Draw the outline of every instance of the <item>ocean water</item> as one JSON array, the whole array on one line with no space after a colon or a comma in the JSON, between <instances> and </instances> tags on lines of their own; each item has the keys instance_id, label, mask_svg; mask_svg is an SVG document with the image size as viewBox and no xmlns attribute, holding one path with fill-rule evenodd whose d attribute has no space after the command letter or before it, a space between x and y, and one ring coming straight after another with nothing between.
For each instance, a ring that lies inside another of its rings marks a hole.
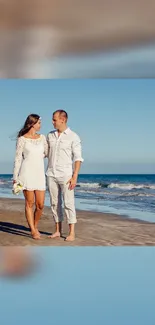
<instances>
[{"instance_id":1,"label":"ocean water","mask_svg":"<svg viewBox=\"0 0 155 325\"><path fill-rule=\"evenodd\" d=\"M81 174L78 179L78 183L75 190L76 206L77 209L104 212L114 213L151 222L155 222L155 175L115 175L85 174ZM14 196L12 193L12 175L10 174L5 175L0 173L0 197L23 198L22 192L19 196ZM50 204L49 195L47 189L45 203L48 207Z\"/></svg>"}]
</instances>

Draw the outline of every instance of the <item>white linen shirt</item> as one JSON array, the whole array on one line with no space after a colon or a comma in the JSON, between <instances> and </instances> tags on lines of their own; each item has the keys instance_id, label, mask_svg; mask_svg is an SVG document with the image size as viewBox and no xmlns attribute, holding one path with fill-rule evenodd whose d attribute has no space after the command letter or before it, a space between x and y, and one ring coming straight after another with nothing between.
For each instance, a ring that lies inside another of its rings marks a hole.
<instances>
[{"instance_id":1,"label":"white linen shirt","mask_svg":"<svg viewBox=\"0 0 155 325\"><path fill-rule=\"evenodd\" d=\"M73 165L76 161L80 161L83 162L82 153L81 141L78 135L69 128L68 128L58 136L58 132L54 131L50 132L47 136L48 150L48 165L46 173L47 176L58 177L72 176L73 172Z\"/></svg>"}]
</instances>

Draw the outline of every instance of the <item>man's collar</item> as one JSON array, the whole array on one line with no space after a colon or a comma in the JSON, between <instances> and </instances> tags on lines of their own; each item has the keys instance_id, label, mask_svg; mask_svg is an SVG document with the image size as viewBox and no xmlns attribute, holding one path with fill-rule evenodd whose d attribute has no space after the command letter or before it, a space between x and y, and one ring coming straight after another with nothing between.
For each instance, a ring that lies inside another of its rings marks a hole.
<instances>
[{"instance_id":1,"label":"man's collar","mask_svg":"<svg viewBox=\"0 0 155 325\"><path fill-rule=\"evenodd\" d=\"M67 134L70 133L70 128L68 126L67 128L63 133Z\"/></svg>"},{"instance_id":2,"label":"man's collar","mask_svg":"<svg viewBox=\"0 0 155 325\"><path fill-rule=\"evenodd\" d=\"M71 130L70 129L68 126L65 131L64 129L64 131L60 134L64 134L63 133L67 135L68 134L69 134ZM55 133L58 138L58 132L59 131L55 130Z\"/></svg>"}]
</instances>

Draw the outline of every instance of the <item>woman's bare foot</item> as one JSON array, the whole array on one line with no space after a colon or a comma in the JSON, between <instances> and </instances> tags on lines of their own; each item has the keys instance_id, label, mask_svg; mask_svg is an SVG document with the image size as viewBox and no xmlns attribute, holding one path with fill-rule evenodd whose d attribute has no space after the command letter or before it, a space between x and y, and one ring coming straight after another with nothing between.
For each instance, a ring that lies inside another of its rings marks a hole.
<instances>
[{"instance_id":1,"label":"woman's bare foot","mask_svg":"<svg viewBox=\"0 0 155 325\"><path fill-rule=\"evenodd\" d=\"M31 232L32 238L36 240L39 240L40 238L40 236L37 232L36 230L35 232Z\"/></svg>"},{"instance_id":2,"label":"woman's bare foot","mask_svg":"<svg viewBox=\"0 0 155 325\"><path fill-rule=\"evenodd\" d=\"M38 229L36 227L36 234L38 234L38 236L42 237L41 236L41 235Z\"/></svg>"},{"instance_id":3,"label":"woman's bare foot","mask_svg":"<svg viewBox=\"0 0 155 325\"><path fill-rule=\"evenodd\" d=\"M60 232L56 232L51 235L47 237L49 238L60 238L61 237L61 233Z\"/></svg>"},{"instance_id":4,"label":"woman's bare foot","mask_svg":"<svg viewBox=\"0 0 155 325\"><path fill-rule=\"evenodd\" d=\"M75 235L74 234L70 234L70 235L66 237L65 241L74 241L75 239Z\"/></svg>"}]
</instances>

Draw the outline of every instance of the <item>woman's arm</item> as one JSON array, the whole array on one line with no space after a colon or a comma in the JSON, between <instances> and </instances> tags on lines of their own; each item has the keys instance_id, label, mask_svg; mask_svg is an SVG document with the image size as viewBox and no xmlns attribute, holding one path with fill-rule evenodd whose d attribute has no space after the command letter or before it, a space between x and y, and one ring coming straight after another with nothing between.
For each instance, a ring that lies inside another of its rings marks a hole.
<instances>
[{"instance_id":1,"label":"woman's arm","mask_svg":"<svg viewBox=\"0 0 155 325\"><path fill-rule=\"evenodd\" d=\"M20 169L23 157L23 153L24 141L23 137L19 137L17 140L16 147L16 151L14 164L13 175L13 182L17 182L18 176Z\"/></svg>"}]
</instances>

